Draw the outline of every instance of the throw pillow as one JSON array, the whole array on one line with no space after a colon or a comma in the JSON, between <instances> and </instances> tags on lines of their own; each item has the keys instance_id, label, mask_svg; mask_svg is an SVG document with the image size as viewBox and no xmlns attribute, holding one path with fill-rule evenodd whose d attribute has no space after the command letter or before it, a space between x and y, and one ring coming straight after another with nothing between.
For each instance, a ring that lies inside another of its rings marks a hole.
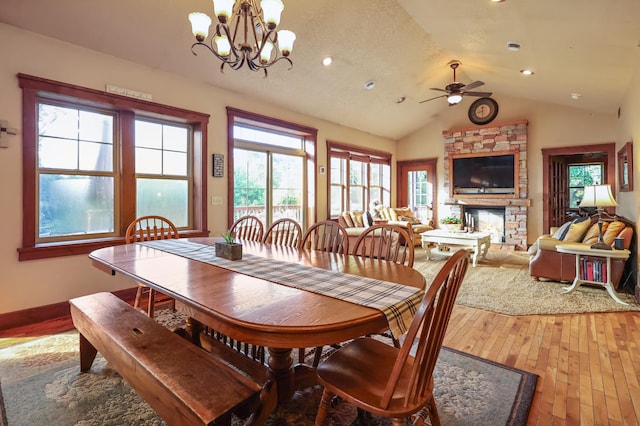
<instances>
[{"instance_id":1,"label":"throw pillow","mask_svg":"<svg viewBox=\"0 0 640 426\"><path fill-rule=\"evenodd\" d=\"M402 216L414 218L414 214L411 208L409 207L402 207L400 208L396 208L394 209L398 217Z\"/></svg>"},{"instance_id":2,"label":"throw pillow","mask_svg":"<svg viewBox=\"0 0 640 426\"><path fill-rule=\"evenodd\" d=\"M374 222L373 216L370 211L366 211L363 217L363 223L366 228L367 228L373 225L373 220Z\"/></svg>"},{"instance_id":3,"label":"throw pillow","mask_svg":"<svg viewBox=\"0 0 640 426\"><path fill-rule=\"evenodd\" d=\"M389 216L389 220L396 221L398 221L398 215L395 208L389 208L387 209Z\"/></svg>"},{"instance_id":4,"label":"throw pillow","mask_svg":"<svg viewBox=\"0 0 640 426\"><path fill-rule=\"evenodd\" d=\"M589 229L586 234L583 238L582 243L587 244L594 244L598 242L599 232L599 227L597 223L594 223ZM608 222L604 222L603 225L603 236L608 224Z\"/></svg>"},{"instance_id":5,"label":"throw pillow","mask_svg":"<svg viewBox=\"0 0 640 426\"><path fill-rule=\"evenodd\" d=\"M626 226L624 222L620 221L612 221L608 226L606 232L603 231L603 242L609 246L613 245L614 240L618 235Z\"/></svg>"},{"instance_id":6,"label":"throw pillow","mask_svg":"<svg viewBox=\"0 0 640 426\"><path fill-rule=\"evenodd\" d=\"M583 236L587 230L590 225L590 217L586 216L574 220L569 227L567 232L562 239L562 241L569 242L578 242L582 241Z\"/></svg>"},{"instance_id":7,"label":"throw pillow","mask_svg":"<svg viewBox=\"0 0 640 426\"><path fill-rule=\"evenodd\" d=\"M401 221L405 221L411 224L417 224L421 223L418 219L413 216L404 216L398 215L398 220Z\"/></svg>"},{"instance_id":8,"label":"throw pillow","mask_svg":"<svg viewBox=\"0 0 640 426\"><path fill-rule=\"evenodd\" d=\"M355 227L364 227L363 218L363 213L359 211L355 211L350 213Z\"/></svg>"},{"instance_id":9,"label":"throw pillow","mask_svg":"<svg viewBox=\"0 0 640 426\"><path fill-rule=\"evenodd\" d=\"M350 212L347 211L342 213L342 216L346 224L346 227L354 227L354 225Z\"/></svg>"},{"instance_id":10,"label":"throw pillow","mask_svg":"<svg viewBox=\"0 0 640 426\"><path fill-rule=\"evenodd\" d=\"M562 240L562 237L567 233L568 229L572 222L568 221L562 225L553 233L552 237L559 240Z\"/></svg>"}]
</instances>

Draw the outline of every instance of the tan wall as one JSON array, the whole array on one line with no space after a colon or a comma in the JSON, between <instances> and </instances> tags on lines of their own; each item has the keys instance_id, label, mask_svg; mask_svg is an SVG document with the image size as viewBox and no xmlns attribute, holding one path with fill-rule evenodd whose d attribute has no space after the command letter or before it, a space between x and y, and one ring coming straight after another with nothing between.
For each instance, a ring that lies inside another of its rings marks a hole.
<instances>
[{"instance_id":1,"label":"tan wall","mask_svg":"<svg viewBox=\"0 0 640 426\"><path fill-rule=\"evenodd\" d=\"M582 109L566 107L552 104L534 102L494 95L499 104L499 115L492 124L508 123L520 120L528 120L528 148L527 157L528 163L529 193L528 197L531 201L528 218L528 244L533 243L542 232L542 160L541 149L546 148L603 143L616 141L617 131L617 118L615 114L596 114ZM451 129L468 128L474 125L467 119L467 109L471 102L468 98L459 105L448 108L433 122L399 141L397 151L399 159L438 157L438 208L439 216L447 215L450 210L441 203L450 196L442 187L444 144L443 130ZM626 209L621 208L619 212L625 216ZM628 213L630 218L636 216Z\"/></svg>"},{"instance_id":2,"label":"tan wall","mask_svg":"<svg viewBox=\"0 0 640 426\"><path fill-rule=\"evenodd\" d=\"M637 118L640 117L640 64L638 64L635 74L631 81L627 91L626 96L621 106L621 113L618 128L617 149L619 150L627 141L634 141L633 154L634 174L633 172L634 184L634 190L630 192L618 193L617 200L621 206L619 210L622 214L640 224L640 202L638 199L638 195L640 188L640 120ZM636 261L640 268L640 256ZM638 280L640 280L640 274L638 274Z\"/></svg>"},{"instance_id":3,"label":"tan wall","mask_svg":"<svg viewBox=\"0 0 640 426\"><path fill-rule=\"evenodd\" d=\"M0 117L22 132L21 94L15 74L23 73L104 91L106 83L152 94L155 102L211 114L208 147L209 153L226 153L226 105L318 128L318 166L326 166L326 139L364 146L394 154L396 145L394 141L286 110L190 80L42 36L0 23L0 50L6 54L0 62ZM21 245L22 213L22 167L21 134L9 138L9 149L0 149L0 196L2 207L0 219L0 313L9 312L64 301L72 297L93 292L131 287L133 283L120 277L111 277L92 268L85 255L44 260L18 262L16 250ZM213 207L209 201L209 225L212 235L219 235L226 227L226 205ZM208 201L213 196L227 197L226 179L208 178ZM318 219L324 219L326 215L326 175L319 175L318 198ZM263 78L251 73L250 78ZM209 176L211 168L209 159Z\"/></svg>"}]
</instances>

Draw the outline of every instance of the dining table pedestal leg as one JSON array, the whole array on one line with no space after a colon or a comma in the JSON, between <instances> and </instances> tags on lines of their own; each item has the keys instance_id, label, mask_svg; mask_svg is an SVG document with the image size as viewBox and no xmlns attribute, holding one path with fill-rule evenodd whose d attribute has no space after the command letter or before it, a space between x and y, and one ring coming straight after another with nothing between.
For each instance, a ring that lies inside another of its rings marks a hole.
<instances>
[{"instance_id":1,"label":"dining table pedestal leg","mask_svg":"<svg viewBox=\"0 0 640 426\"><path fill-rule=\"evenodd\" d=\"M268 347L268 376L277 384L278 398L279 403L289 401L292 397L295 389L293 364L292 349L288 348L276 348Z\"/></svg>"}]
</instances>

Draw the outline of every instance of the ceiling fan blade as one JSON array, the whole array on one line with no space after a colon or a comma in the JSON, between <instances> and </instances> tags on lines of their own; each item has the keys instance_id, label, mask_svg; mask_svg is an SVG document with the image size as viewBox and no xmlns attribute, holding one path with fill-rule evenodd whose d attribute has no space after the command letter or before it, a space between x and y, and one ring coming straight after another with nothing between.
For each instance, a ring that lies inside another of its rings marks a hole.
<instances>
[{"instance_id":1,"label":"ceiling fan blade","mask_svg":"<svg viewBox=\"0 0 640 426\"><path fill-rule=\"evenodd\" d=\"M473 82L468 84L464 86L464 89L467 90L473 89L480 86L485 84L484 82L480 81L475 81Z\"/></svg>"},{"instance_id":2,"label":"ceiling fan blade","mask_svg":"<svg viewBox=\"0 0 640 426\"><path fill-rule=\"evenodd\" d=\"M464 90L463 95L475 96L480 97L490 97L492 94L492 92L470 92L465 91Z\"/></svg>"},{"instance_id":3,"label":"ceiling fan blade","mask_svg":"<svg viewBox=\"0 0 640 426\"><path fill-rule=\"evenodd\" d=\"M438 91L447 92L447 90L439 88L430 88L430 90L434 90Z\"/></svg>"},{"instance_id":4,"label":"ceiling fan blade","mask_svg":"<svg viewBox=\"0 0 640 426\"><path fill-rule=\"evenodd\" d=\"M427 99L419 102L419 103L423 103L429 101L440 98L447 97L448 95L444 94L446 95L442 95Z\"/></svg>"}]
</instances>

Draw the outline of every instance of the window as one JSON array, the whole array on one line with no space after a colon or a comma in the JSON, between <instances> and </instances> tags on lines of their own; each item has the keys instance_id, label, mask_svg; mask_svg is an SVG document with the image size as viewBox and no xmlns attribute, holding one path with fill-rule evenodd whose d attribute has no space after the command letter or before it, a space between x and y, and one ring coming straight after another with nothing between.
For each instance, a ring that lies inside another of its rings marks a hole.
<instances>
[{"instance_id":1,"label":"window","mask_svg":"<svg viewBox=\"0 0 640 426\"><path fill-rule=\"evenodd\" d=\"M366 150L356 147L331 142L327 142L329 162L330 166L329 175L329 214L330 218L336 218L344 211L366 211L370 202L378 200L384 205L390 205L390 195L391 181L390 176L391 164L391 154Z\"/></svg>"},{"instance_id":2,"label":"window","mask_svg":"<svg viewBox=\"0 0 640 426\"><path fill-rule=\"evenodd\" d=\"M281 218L290 218L296 220L305 230L315 204L315 152L316 130L238 110L228 108L230 132L230 167L233 172L232 186L233 200L229 217L231 222L245 215L256 215L266 226Z\"/></svg>"},{"instance_id":3,"label":"window","mask_svg":"<svg viewBox=\"0 0 640 426\"><path fill-rule=\"evenodd\" d=\"M135 160L136 182L136 216L157 215L167 217L179 228L188 228L190 222L191 176L189 143L191 131L189 126L158 122L136 120L135 127Z\"/></svg>"},{"instance_id":4,"label":"window","mask_svg":"<svg viewBox=\"0 0 640 426\"><path fill-rule=\"evenodd\" d=\"M178 226L183 234L206 235L206 194L205 131L208 121L207 115L123 97L20 74L19 79L23 94L24 123L33 123L23 129L24 210L23 247L18 250L20 260L26 260L87 253L94 249L123 242L126 228L135 217L152 214L166 216Z\"/></svg>"},{"instance_id":5,"label":"window","mask_svg":"<svg viewBox=\"0 0 640 426\"><path fill-rule=\"evenodd\" d=\"M604 175L604 167L603 163L590 163L588 164L569 164L568 168L569 174L569 208L574 209L578 209L579 207L578 203L581 201L584 194L584 186L599 184L603 183Z\"/></svg>"}]
</instances>

